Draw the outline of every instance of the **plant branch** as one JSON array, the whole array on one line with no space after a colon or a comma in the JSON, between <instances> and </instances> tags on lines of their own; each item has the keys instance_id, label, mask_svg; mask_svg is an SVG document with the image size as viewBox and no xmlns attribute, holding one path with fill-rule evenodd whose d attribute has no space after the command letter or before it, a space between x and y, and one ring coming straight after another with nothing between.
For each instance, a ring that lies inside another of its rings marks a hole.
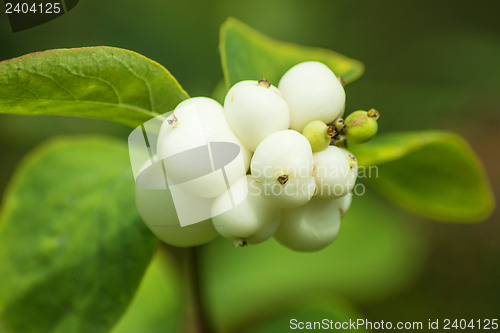
<instances>
[{"instance_id":1,"label":"plant branch","mask_svg":"<svg viewBox=\"0 0 500 333\"><path fill-rule=\"evenodd\" d=\"M211 322L207 313L207 308L204 301L202 286L202 279L200 271L200 253L201 247L179 248L162 244L162 248L175 258L176 265L183 283L186 308L186 316L184 320L184 332L189 333L211 333L215 332Z\"/></svg>"},{"instance_id":2,"label":"plant branch","mask_svg":"<svg viewBox=\"0 0 500 333\"><path fill-rule=\"evenodd\" d=\"M189 252L189 257L188 264L190 265L189 269L190 277L190 290L192 297L192 303L194 318L198 323L199 328L199 332L208 333L214 332L212 328L210 320L207 313L207 307L205 306L204 297L202 287L202 280L200 272L200 255L201 245L196 247L192 247L187 249Z\"/></svg>"}]
</instances>

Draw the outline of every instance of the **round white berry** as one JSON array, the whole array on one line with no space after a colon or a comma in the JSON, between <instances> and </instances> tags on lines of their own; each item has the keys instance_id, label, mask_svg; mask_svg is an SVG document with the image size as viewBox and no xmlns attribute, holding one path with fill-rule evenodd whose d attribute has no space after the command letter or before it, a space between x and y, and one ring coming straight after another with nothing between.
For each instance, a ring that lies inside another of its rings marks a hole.
<instances>
[{"instance_id":1,"label":"round white berry","mask_svg":"<svg viewBox=\"0 0 500 333\"><path fill-rule=\"evenodd\" d=\"M272 134L262 141L257 148L251 161L251 172L264 196L277 206L284 208L296 207L304 204L310 200L315 191L315 181L313 175L313 157L311 147L308 141L304 136L297 132L292 130L286 130L278 132Z\"/></svg>"},{"instance_id":2,"label":"round white berry","mask_svg":"<svg viewBox=\"0 0 500 333\"><path fill-rule=\"evenodd\" d=\"M317 190L316 195L320 197L339 198L346 195L353 189L357 175L357 165L354 156L344 149L334 146L330 146L324 150L313 154L314 160L314 177L316 182Z\"/></svg>"},{"instance_id":3,"label":"round white berry","mask_svg":"<svg viewBox=\"0 0 500 333\"><path fill-rule=\"evenodd\" d=\"M290 114L290 128L301 132L306 124L313 120L320 120L327 124L330 123L342 115L345 105L345 92L341 84L333 72L325 65L319 62L315 62L311 61L298 64L286 72L279 82L279 89L283 98L288 105Z\"/></svg>"},{"instance_id":4,"label":"round white berry","mask_svg":"<svg viewBox=\"0 0 500 333\"><path fill-rule=\"evenodd\" d=\"M353 195L352 192L349 192L349 193L339 198L333 200L337 205L339 208L341 216L345 215L349 209L351 204Z\"/></svg>"},{"instance_id":5,"label":"round white berry","mask_svg":"<svg viewBox=\"0 0 500 333\"><path fill-rule=\"evenodd\" d=\"M275 238L283 245L293 250L306 252L317 251L326 247L334 241L339 231L341 218L338 206L333 200L323 200L320 198L313 198L308 203L303 206L283 211L283 217L279 227L275 234Z\"/></svg>"},{"instance_id":6,"label":"round white berry","mask_svg":"<svg viewBox=\"0 0 500 333\"><path fill-rule=\"evenodd\" d=\"M217 233L213 226L211 219L187 226L181 227L175 208L169 187L161 189L159 182L164 182L161 172L161 167L158 162L153 165L147 163L142 169L136 181L135 195L137 208L142 219L152 232L162 241L170 245L180 247L187 247L200 245L210 241L217 237Z\"/></svg>"},{"instance_id":7,"label":"round white berry","mask_svg":"<svg viewBox=\"0 0 500 333\"><path fill-rule=\"evenodd\" d=\"M237 83L230 89L226 96L224 103L224 112L228 123L235 133L249 150L254 151L260 142L269 135L278 131L288 129L290 122L290 116L287 104L280 95L279 91L268 83L248 80Z\"/></svg>"},{"instance_id":8,"label":"round white berry","mask_svg":"<svg viewBox=\"0 0 500 333\"><path fill-rule=\"evenodd\" d=\"M170 181L191 193L208 198L216 197L226 190L227 186L246 174L249 165L250 153L232 131L225 120L222 106L212 99L201 97L196 97L184 101L178 105L171 116L162 124L158 139L157 149L158 157L165 160L165 164L170 186Z\"/></svg>"},{"instance_id":9,"label":"round white berry","mask_svg":"<svg viewBox=\"0 0 500 333\"><path fill-rule=\"evenodd\" d=\"M224 237L233 241L236 246L242 246L248 244L256 244L264 241L273 236L279 224L281 217L281 211L278 207L274 206L262 196L259 189L251 176L247 175L234 183L228 191L214 200L212 207L213 224L218 233Z\"/></svg>"}]
</instances>

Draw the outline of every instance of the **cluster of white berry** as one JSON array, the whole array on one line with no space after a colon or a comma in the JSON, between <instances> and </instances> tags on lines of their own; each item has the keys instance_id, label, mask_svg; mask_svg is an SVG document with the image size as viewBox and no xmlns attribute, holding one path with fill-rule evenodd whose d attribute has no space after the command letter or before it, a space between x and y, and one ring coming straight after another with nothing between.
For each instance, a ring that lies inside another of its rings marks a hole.
<instances>
[{"instance_id":1,"label":"cluster of white berry","mask_svg":"<svg viewBox=\"0 0 500 333\"><path fill-rule=\"evenodd\" d=\"M297 251L316 251L329 245L337 236L342 215L349 209L357 176L357 163L355 158L346 148L346 142L363 143L376 134L378 114L376 110L353 112L344 122L345 93L341 82L327 66L318 62L304 62L293 67L282 77L277 88L264 79L257 81L243 81L236 84L228 91L223 106L213 99L202 97L191 98L180 103L169 118L161 126L157 146L158 159L164 159L188 151L194 154L217 154L214 146L206 150L196 150L205 143L231 143L237 147L236 158L227 159L223 167L224 182L219 181L214 170L221 168L211 164L206 173L190 159L167 163L167 175L182 185L182 189L209 202L212 217L196 224L180 227L175 211L171 193L167 191L152 191L137 187L136 194L137 205L142 218L154 233L164 242L177 246L192 246L208 242L219 234L233 241L236 246L259 243L273 236L282 244Z\"/></svg>"}]
</instances>

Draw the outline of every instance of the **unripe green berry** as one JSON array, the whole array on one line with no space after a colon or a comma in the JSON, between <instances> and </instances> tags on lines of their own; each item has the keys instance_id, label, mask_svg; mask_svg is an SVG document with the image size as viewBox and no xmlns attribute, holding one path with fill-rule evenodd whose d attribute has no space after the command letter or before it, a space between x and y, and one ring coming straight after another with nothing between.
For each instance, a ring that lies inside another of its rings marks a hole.
<instances>
[{"instance_id":1,"label":"unripe green berry","mask_svg":"<svg viewBox=\"0 0 500 333\"><path fill-rule=\"evenodd\" d=\"M372 108L369 112L360 110L352 113L345 119L345 133L347 140L351 143L358 144L366 142L376 135L378 128L377 120L379 117L379 112Z\"/></svg>"},{"instance_id":2,"label":"unripe green berry","mask_svg":"<svg viewBox=\"0 0 500 333\"><path fill-rule=\"evenodd\" d=\"M340 118L339 118L334 121L333 125L338 133L340 133L344 128L345 127L345 123L344 119Z\"/></svg>"},{"instance_id":3,"label":"unripe green berry","mask_svg":"<svg viewBox=\"0 0 500 333\"><path fill-rule=\"evenodd\" d=\"M306 137L310 144L313 152L317 152L325 149L330 145L331 135L327 134L329 127L325 123L319 120L315 120L308 123L303 129L302 134Z\"/></svg>"}]
</instances>

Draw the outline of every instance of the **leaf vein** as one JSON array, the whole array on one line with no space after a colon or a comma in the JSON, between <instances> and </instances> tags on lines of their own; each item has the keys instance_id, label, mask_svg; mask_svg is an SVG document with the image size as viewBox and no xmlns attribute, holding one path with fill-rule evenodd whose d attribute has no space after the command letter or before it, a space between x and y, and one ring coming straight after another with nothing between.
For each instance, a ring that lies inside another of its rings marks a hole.
<instances>
[{"instance_id":1,"label":"leaf vein","mask_svg":"<svg viewBox=\"0 0 500 333\"><path fill-rule=\"evenodd\" d=\"M34 95L37 99L39 98L38 94L37 94L33 91L21 85L23 84L19 83L15 83L3 82L0 84L10 85L18 87Z\"/></svg>"},{"instance_id":2,"label":"leaf vein","mask_svg":"<svg viewBox=\"0 0 500 333\"><path fill-rule=\"evenodd\" d=\"M152 90L150 85L148 81L143 77L139 75L129 66L124 62L118 58L113 55L113 58L123 65L126 69L136 77L144 82L146 87L147 87L149 96L150 108L154 113L156 113L155 111L156 109L154 105L154 100L152 94Z\"/></svg>"},{"instance_id":3,"label":"leaf vein","mask_svg":"<svg viewBox=\"0 0 500 333\"><path fill-rule=\"evenodd\" d=\"M113 107L115 106L127 108L136 111L140 113L145 114L152 118L156 116L156 114L149 110L133 105L125 103L115 103L115 104L107 102L103 102L87 100L79 100L75 101L67 100L49 99L43 98L32 98L34 99L26 98L20 98L16 99L8 99L0 100L0 105L5 104L4 102L10 101L15 102L20 102L28 100L52 101L57 101L69 103L85 103L98 104L105 105L109 107ZM6 112L0 111L1 114Z\"/></svg>"},{"instance_id":4,"label":"leaf vein","mask_svg":"<svg viewBox=\"0 0 500 333\"><path fill-rule=\"evenodd\" d=\"M69 73L75 76L81 77L92 80L95 80L103 83L110 87L113 91L117 100L117 104L121 104L122 103L122 99L118 91L115 87L114 85L113 85L109 82L101 78L97 77L90 76L77 73L72 71L68 69L66 69Z\"/></svg>"},{"instance_id":5,"label":"leaf vein","mask_svg":"<svg viewBox=\"0 0 500 333\"><path fill-rule=\"evenodd\" d=\"M75 95L52 77L48 75L40 73L27 70L24 70L24 71L33 75L37 75L48 79L55 83L57 85L65 91L76 101L78 100Z\"/></svg>"}]
</instances>

